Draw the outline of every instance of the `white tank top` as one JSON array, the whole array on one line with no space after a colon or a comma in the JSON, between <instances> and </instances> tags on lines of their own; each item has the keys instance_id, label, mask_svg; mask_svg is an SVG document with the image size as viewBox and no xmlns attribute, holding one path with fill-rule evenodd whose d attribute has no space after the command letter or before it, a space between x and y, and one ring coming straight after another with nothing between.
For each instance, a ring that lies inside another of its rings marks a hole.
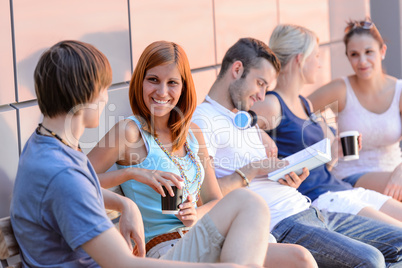
<instances>
[{"instance_id":1,"label":"white tank top","mask_svg":"<svg viewBox=\"0 0 402 268\"><path fill-rule=\"evenodd\" d=\"M347 77L343 77L346 87L346 104L344 110L338 114L338 132L356 130L362 134L362 149L359 153L360 157L358 160L346 161L339 160L338 164L332 171L337 178L341 179L357 173L366 172L376 172L383 171L392 172L402 161L401 149L399 143L402 133L401 118L399 105L402 86L402 80L397 81L393 100L388 110L381 114L374 113L366 109L361 105L356 96Z\"/></svg>"}]
</instances>

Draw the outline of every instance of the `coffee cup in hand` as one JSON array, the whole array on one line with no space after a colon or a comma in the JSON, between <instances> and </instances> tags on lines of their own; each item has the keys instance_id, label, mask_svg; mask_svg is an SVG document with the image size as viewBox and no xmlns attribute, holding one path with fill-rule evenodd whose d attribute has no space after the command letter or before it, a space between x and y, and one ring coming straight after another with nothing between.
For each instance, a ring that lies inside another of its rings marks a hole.
<instances>
[{"instance_id":1,"label":"coffee cup in hand","mask_svg":"<svg viewBox=\"0 0 402 268\"><path fill-rule=\"evenodd\" d=\"M359 132L357 131L344 131L346 132L341 132L339 136L340 136L341 143L344 156L343 160L346 161L359 159L359 147L358 142Z\"/></svg>"},{"instance_id":2,"label":"coffee cup in hand","mask_svg":"<svg viewBox=\"0 0 402 268\"><path fill-rule=\"evenodd\" d=\"M178 214L179 210L179 205L182 204L183 200L183 193L184 183L181 183L182 189L179 189L175 184L174 186L172 182L171 187L173 191L174 195L175 196L171 196L166 187L162 185L163 190L165 194L165 197L161 196L161 202L162 214Z\"/></svg>"}]
</instances>

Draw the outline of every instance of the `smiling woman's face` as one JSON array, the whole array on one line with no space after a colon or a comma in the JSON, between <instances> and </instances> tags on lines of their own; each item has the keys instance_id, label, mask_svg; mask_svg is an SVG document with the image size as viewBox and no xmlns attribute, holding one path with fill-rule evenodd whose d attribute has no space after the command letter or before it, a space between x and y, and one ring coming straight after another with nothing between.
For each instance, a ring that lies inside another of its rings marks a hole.
<instances>
[{"instance_id":1,"label":"smiling woman's face","mask_svg":"<svg viewBox=\"0 0 402 268\"><path fill-rule=\"evenodd\" d=\"M160 65L152 68L146 71L143 83L143 95L144 103L154 117L160 117L169 116L171 111L177 104L181 95L183 84L181 75L175 63L170 63L172 64Z\"/></svg>"},{"instance_id":2,"label":"smiling woman's face","mask_svg":"<svg viewBox=\"0 0 402 268\"><path fill-rule=\"evenodd\" d=\"M382 58L385 54L386 47L384 44L381 49L379 43L371 36L367 34L360 35L353 35L350 39L348 43L346 52L350 63L354 71L359 78L369 78L374 73L378 72L382 73L382 66L381 64Z\"/></svg>"}]
</instances>

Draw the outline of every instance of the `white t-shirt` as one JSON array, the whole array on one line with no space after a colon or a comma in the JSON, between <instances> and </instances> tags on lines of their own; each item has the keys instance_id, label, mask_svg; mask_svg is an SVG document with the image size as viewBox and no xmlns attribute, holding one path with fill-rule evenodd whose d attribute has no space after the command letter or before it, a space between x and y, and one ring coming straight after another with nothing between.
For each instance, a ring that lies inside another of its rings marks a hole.
<instances>
[{"instance_id":1,"label":"white t-shirt","mask_svg":"<svg viewBox=\"0 0 402 268\"><path fill-rule=\"evenodd\" d=\"M224 176L232 174L235 170L242 167L251 162L260 160L267 157L258 129L254 127L243 130L238 129L233 123L234 113L224 107L207 96L206 101L197 106L196 110L193 116L193 122L198 125L203 132L207 148L210 155L214 159L215 171L218 179ZM300 193L294 188L282 185L277 182L268 180L267 176L254 178L250 184L250 189L263 197L270 208L271 214L271 230L279 222L283 219L298 213L309 208L310 204L307 198Z\"/></svg>"}]
</instances>

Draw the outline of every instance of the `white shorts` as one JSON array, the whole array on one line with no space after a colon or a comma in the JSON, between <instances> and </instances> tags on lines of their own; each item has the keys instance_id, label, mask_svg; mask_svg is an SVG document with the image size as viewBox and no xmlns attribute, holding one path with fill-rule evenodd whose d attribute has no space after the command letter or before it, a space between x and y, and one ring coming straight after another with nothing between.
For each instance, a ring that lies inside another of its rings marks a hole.
<instances>
[{"instance_id":1,"label":"white shorts","mask_svg":"<svg viewBox=\"0 0 402 268\"><path fill-rule=\"evenodd\" d=\"M375 191L362 188L354 188L354 189L335 192L328 192L319 196L319 197L312 202L312 205L321 210L326 210L330 212L335 212L348 213L356 215L365 207L371 207L378 211L383 205L388 200L392 197L381 194Z\"/></svg>"},{"instance_id":2,"label":"white shorts","mask_svg":"<svg viewBox=\"0 0 402 268\"><path fill-rule=\"evenodd\" d=\"M157 258L169 260L192 262L199 262L212 263L219 262L223 243L226 238L220 234L212 220L207 213L205 216L198 221L196 225L191 228L189 232L180 239L166 241L155 246L147 253L147 257Z\"/></svg>"}]
</instances>

